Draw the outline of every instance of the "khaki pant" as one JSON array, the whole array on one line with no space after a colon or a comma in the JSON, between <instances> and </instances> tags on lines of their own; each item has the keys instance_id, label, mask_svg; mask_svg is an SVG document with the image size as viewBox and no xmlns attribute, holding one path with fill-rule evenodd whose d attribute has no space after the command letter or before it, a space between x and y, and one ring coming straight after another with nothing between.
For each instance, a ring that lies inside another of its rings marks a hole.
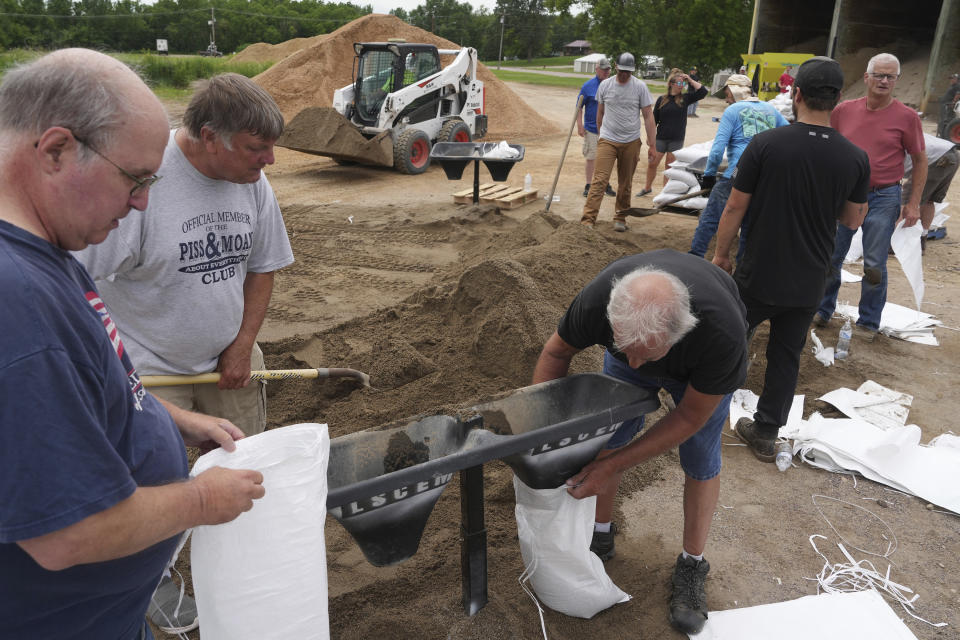
<instances>
[{"instance_id":1,"label":"khaki pant","mask_svg":"<svg viewBox=\"0 0 960 640\"><path fill-rule=\"evenodd\" d=\"M615 162L617 166L618 184L614 220L625 222L627 218L623 212L631 208L631 197L632 183L642 145L642 138L626 143L618 143L599 138L594 173L586 203L583 210L581 221L595 223L598 216L600 206Z\"/></svg>"},{"instance_id":2,"label":"khaki pant","mask_svg":"<svg viewBox=\"0 0 960 640\"><path fill-rule=\"evenodd\" d=\"M227 419L237 426L248 436L264 432L266 423L265 401L266 397L265 385L264 381L251 381L246 388L234 390L220 390L216 384L197 384L150 388L151 393L181 408ZM251 370L264 370L264 358L261 349L255 343L251 356Z\"/></svg>"}]
</instances>

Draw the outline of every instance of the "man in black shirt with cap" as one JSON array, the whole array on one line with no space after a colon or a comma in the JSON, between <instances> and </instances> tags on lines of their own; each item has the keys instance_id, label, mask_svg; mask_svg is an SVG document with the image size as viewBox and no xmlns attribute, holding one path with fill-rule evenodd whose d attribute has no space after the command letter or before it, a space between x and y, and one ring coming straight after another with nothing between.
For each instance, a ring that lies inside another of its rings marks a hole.
<instances>
[{"instance_id":1,"label":"man in black shirt with cap","mask_svg":"<svg viewBox=\"0 0 960 640\"><path fill-rule=\"evenodd\" d=\"M779 427L786 423L797 381L800 358L807 332L825 288L835 241L837 222L855 231L865 217L870 173L868 155L829 126L831 113L838 100L844 82L839 64L831 58L813 57L800 66L792 91L796 124L756 134L741 156L731 193L720 220L714 264L732 273L729 252L744 215L749 214L752 224L743 259L733 274L746 308L750 333L765 319L771 322L764 385L753 420L744 417L736 425L736 431L761 461L773 463Z\"/></svg>"}]
</instances>

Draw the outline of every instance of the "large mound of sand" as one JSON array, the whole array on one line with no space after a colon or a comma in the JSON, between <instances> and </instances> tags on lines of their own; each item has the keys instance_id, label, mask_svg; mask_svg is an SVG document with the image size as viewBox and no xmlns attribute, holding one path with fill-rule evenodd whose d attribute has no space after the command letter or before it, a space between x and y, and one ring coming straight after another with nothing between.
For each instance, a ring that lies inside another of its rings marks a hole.
<instances>
[{"instance_id":1,"label":"large mound of sand","mask_svg":"<svg viewBox=\"0 0 960 640\"><path fill-rule=\"evenodd\" d=\"M232 59L236 62L277 62L292 54L321 41L331 34L322 34L313 37L305 38L294 38L278 44L272 44L260 42L247 46Z\"/></svg>"},{"instance_id":2,"label":"large mound of sand","mask_svg":"<svg viewBox=\"0 0 960 640\"><path fill-rule=\"evenodd\" d=\"M285 57L272 67L255 78L275 99L288 121L306 107L331 105L334 91L352 83L354 50L353 42L382 42L392 38L402 38L409 42L432 44L440 48L459 49L458 45L389 15L370 14L353 21L329 34L306 40L301 50ZM480 63L477 75L485 86L485 109L489 120L488 139L537 137L557 133L559 129L528 106L488 69ZM445 55L443 63L448 64L451 60ZM281 47L287 43L272 46Z\"/></svg>"}]
</instances>

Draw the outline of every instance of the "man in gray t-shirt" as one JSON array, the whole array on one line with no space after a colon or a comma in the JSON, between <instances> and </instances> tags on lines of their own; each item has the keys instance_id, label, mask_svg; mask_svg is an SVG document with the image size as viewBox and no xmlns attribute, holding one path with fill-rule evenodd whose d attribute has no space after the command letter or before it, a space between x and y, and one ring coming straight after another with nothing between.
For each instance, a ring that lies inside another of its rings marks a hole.
<instances>
[{"instance_id":1,"label":"man in gray t-shirt","mask_svg":"<svg viewBox=\"0 0 960 640\"><path fill-rule=\"evenodd\" d=\"M614 229L620 232L626 231L626 210L630 209L632 183L642 145L641 132L646 129L648 144L652 145L657 136L652 110L653 98L645 83L632 75L635 70L635 59L631 53L623 53L617 58L617 76L608 78L600 84L596 96L598 103L597 122L599 129L599 136L594 173L587 200L582 213L581 224L590 228L594 228L605 191L615 162L618 170L618 190L615 204Z\"/></svg>"},{"instance_id":2,"label":"man in gray t-shirt","mask_svg":"<svg viewBox=\"0 0 960 640\"><path fill-rule=\"evenodd\" d=\"M279 206L261 167L273 163L273 143L283 130L283 119L271 96L251 81L236 74L215 76L194 95L184 115L184 127L171 132L160 172L164 179L152 188L147 210L127 216L106 242L88 248L78 256L96 281L135 365L144 374L190 375L218 371L222 375L219 384L154 387L149 390L181 407L227 418L249 435L265 430L265 401L262 382L250 383L251 366L263 369L263 358L255 341L271 295L274 271L294 262Z\"/></svg>"}]
</instances>

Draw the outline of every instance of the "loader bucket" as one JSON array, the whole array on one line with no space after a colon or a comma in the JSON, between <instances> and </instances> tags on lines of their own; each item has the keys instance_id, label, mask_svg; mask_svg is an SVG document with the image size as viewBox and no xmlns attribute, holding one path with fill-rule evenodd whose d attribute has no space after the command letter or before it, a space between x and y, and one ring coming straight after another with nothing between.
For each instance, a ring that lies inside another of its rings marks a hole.
<instances>
[{"instance_id":1,"label":"loader bucket","mask_svg":"<svg viewBox=\"0 0 960 640\"><path fill-rule=\"evenodd\" d=\"M372 165L393 166L393 138L389 131L383 132L372 138L366 138L355 125L332 107L308 107L297 114L286 126L275 145L306 153L330 157L340 161L353 162Z\"/></svg>"}]
</instances>

